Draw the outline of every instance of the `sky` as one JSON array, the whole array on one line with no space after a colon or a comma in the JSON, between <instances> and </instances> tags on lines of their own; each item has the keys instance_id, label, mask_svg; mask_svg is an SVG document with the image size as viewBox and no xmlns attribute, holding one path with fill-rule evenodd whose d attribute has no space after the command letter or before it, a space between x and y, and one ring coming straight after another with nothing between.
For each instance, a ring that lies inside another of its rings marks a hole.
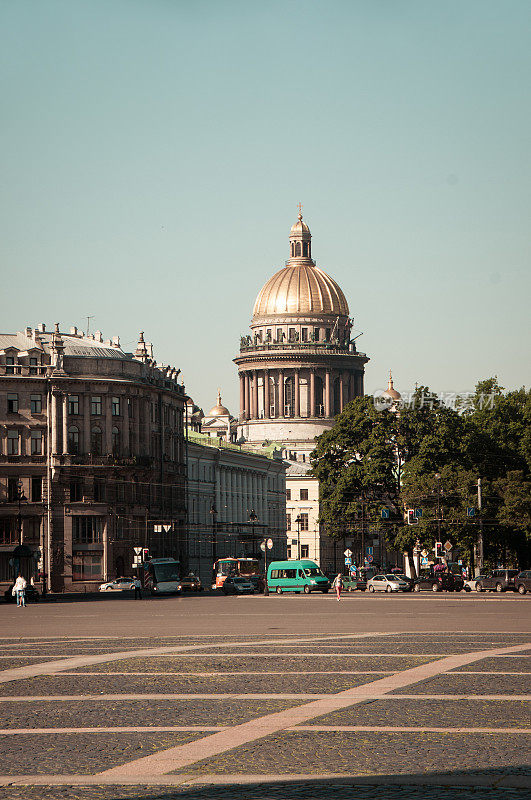
<instances>
[{"instance_id":1,"label":"sky","mask_svg":"<svg viewBox=\"0 0 531 800\"><path fill-rule=\"evenodd\" d=\"M477 381L495 375L508 390L529 384L529 336L531 180L531 4L526 0L356 0L239 2L235 0L0 0L0 221L1 333L45 323L84 329L101 330L105 339L118 334L125 350L134 349L141 329L153 344L156 361L181 368L188 392L205 411L215 404L218 386L231 412L238 413L237 353L260 288L288 259L288 236L300 203L313 235L312 254L319 266L340 284L348 300L359 348L367 353L366 392L385 388L389 368L401 392L422 383L439 392L472 391Z\"/></svg>"}]
</instances>

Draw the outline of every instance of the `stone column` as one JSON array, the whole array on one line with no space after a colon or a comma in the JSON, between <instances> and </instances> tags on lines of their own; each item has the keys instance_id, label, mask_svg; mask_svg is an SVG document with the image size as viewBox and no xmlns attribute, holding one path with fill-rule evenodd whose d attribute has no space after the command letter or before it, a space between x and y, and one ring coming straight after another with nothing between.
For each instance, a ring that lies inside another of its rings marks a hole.
<instances>
[{"instance_id":1,"label":"stone column","mask_svg":"<svg viewBox=\"0 0 531 800\"><path fill-rule=\"evenodd\" d=\"M345 396L344 387L344 374L340 372L339 379L339 409L342 413L344 406L344 400Z\"/></svg>"},{"instance_id":2,"label":"stone column","mask_svg":"<svg viewBox=\"0 0 531 800\"><path fill-rule=\"evenodd\" d=\"M51 447L53 455L58 453L58 427L59 429L58 420L58 392L52 392L51 409L51 417L50 421L51 429Z\"/></svg>"},{"instance_id":3,"label":"stone column","mask_svg":"<svg viewBox=\"0 0 531 800\"><path fill-rule=\"evenodd\" d=\"M284 389L284 372L281 370L278 377L278 388L279 408L279 412L277 416L284 417L285 415Z\"/></svg>"},{"instance_id":4,"label":"stone column","mask_svg":"<svg viewBox=\"0 0 531 800\"><path fill-rule=\"evenodd\" d=\"M249 373L245 373L244 376L244 419L249 421L250 415L250 380Z\"/></svg>"},{"instance_id":5,"label":"stone column","mask_svg":"<svg viewBox=\"0 0 531 800\"><path fill-rule=\"evenodd\" d=\"M310 389L309 406L309 410L308 417L315 417L315 370L311 368L310 373Z\"/></svg>"},{"instance_id":6,"label":"stone column","mask_svg":"<svg viewBox=\"0 0 531 800\"><path fill-rule=\"evenodd\" d=\"M91 398L89 393L86 393L83 398L84 413L83 420L83 440L81 450L81 452L86 453L90 452L90 446L91 440L90 436L91 426Z\"/></svg>"},{"instance_id":7,"label":"stone column","mask_svg":"<svg viewBox=\"0 0 531 800\"><path fill-rule=\"evenodd\" d=\"M221 519L226 522L227 514L227 508L226 477L226 473L224 467L220 465L220 486L221 504L221 508L218 508L218 520Z\"/></svg>"},{"instance_id":8,"label":"stone column","mask_svg":"<svg viewBox=\"0 0 531 800\"><path fill-rule=\"evenodd\" d=\"M68 395L66 392L62 397L62 453L67 455L68 451Z\"/></svg>"},{"instance_id":9,"label":"stone column","mask_svg":"<svg viewBox=\"0 0 531 800\"><path fill-rule=\"evenodd\" d=\"M264 418L269 419L270 417L270 387L269 383L270 379L268 370L264 370L263 375L263 386L264 390L263 394L264 400Z\"/></svg>"},{"instance_id":10,"label":"stone column","mask_svg":"<svg viewBox=\"0 0 531 800\"><path fill-rule=\"evenodd\" d=\"M294 375L294 415L296 418L300 417L300 391L299 370L295 370Z\"/></svg>"},{"instance_id":11,"label":"stone column","mask_svg":"<svg viewBox=\"0 0 531 800\"><path fill-rule=\"evenodd\" d=\"M244 419L245 407L245 395L244 380L244 376L241 372L239 376L240 390L240 419Z\"/></svg>"},{"instance_id":12,"label":"stone column","mask_svg":"<svg viewBox=\"0 0 531 800\"><path fill-rule=\"evenodd\" d=\"M128 396L122 396L123 408L123 419L122 442L122 454L125 458L132 454L130 452L129 437L129 409Z\"/></svg>"},{"instance_id":13,"label":"stone column","mask_svg":"<svg viewBox=\"0 0 531 800\"><path fill-rule=\"evenodd\" d=\"M253 395L254 419L258 419L259 415L258 396L258 371L254 369L253 374Z\"/></svg>"},{"instance_id":14,"label":"stone column","mask_svg":"<svg viewBox=\"0 0 531 800\"><path fill-rule=\"evenodd\" d=\"M141 400L139 397L134 399L133 414L135 421L135 439L136 451L133 455L141 455L142 451L141 438L141 426L140 422L141 410Z\"/></svg>"},{"instance_id":15,"label":"stone column","mask_svg":"<svg viewBox=\"0 0 531 800\"><path fill-rule=\"evenodd\" d=\"M326 369L325 380L325 417L329 418L331 415L331 395L330 391L331 381L330 371Z\"/></svg>"}]
</instances>

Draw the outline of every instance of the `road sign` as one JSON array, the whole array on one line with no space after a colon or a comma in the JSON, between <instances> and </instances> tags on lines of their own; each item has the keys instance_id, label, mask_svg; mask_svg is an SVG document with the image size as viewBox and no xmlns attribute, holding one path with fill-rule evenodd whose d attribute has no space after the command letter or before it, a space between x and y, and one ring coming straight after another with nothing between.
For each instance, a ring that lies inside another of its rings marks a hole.
<instances>
[{"instance_id":1,"label":"road sign","mask_svg":"<svg viewBox=\"0 0 531 800\"><path fill-rule=\"evenodd\" d=\"M345 557L345 565L349 565L353 562L352 561L350 557Z\"/></svg>"},{"instance_id":2,"label":"road sign","mask_svg":"<svg viewBox=\"0 0 531 800\"><path fill-rule=\"evenodd\" d=\"M368 555L365 560L366 562L371 563L373 562L373 557L372 555Z\"/></svg>"},{"instance_id":3,"label":"road sign","mask_svg":"<svg viewBox=\"0 0 531 800\"><path fill-rule=\"evenodd\" d=\"M421 556L425 557L424 558L428 556L428 551L424 549L422 550L421 551Z\"/></svg>"},{"instance_id":4,"label":"road sign","mask_svg":"<svg viewBox=\"0 0 531 800\"><path fill-rule=\"evenodd\" d=\"M474 517L475 515L475 508L473 507L467 507L467 517Z\"/></svg>"},{"instance_id":5,"label":"road sign","mask_svg":"<svg viewBox=\"0 0 531 800\"><path fill-rule=\"evenodd\" d=\"M390 509L388 508L383 508L381 511L381 518L384 519L389 519L390 517Z\"/></svg>"},{"instance_id":6,"label":"road sign","mask_svg":"<svg viewBox=\"0 0 531 800\"><path fill-rule=\"evenodd\" d=\"M352 552L351 550L347 548L344 552L344 556L347 558L349 558L352 556Z\"/></svg>"},{"instance_id":7,"label":"road sign","mask_svg":"<svg viewBox=\"0 0 531 800\"><path fill-rule=\"evenodd\" d=\"M263 540L260 544L260 548L264 553L266 549L266 542L264 541Z\"/></svg>"},{"instance_id":8,"label":"road sign","mask_svg":"<svg viewBox=\"0 0 531 800\"><path fill-rule=\"evenodd\" d=\"M268 538L266 542L267 547L270 551L273 547L273 540L270 538Z\"/></svg>"},{"instance_id":9,"label":"road sign","mask_svg":"<svg viewBox=\"0 0 531 800\"><path fill-rule=\"evenodd\" d=\"M428 563L428 558L426 557L422 557L421 560L421 564L423 565L427 565Z\"/></svg>"},{"instance_id":10,"label":"road sign","mask_svg":"<svg viewBox=\"0 0 531 800\"><path fill-rule=\"evenodd\" d=\"M142 547L135 547L133 548L135 555L140 555L142 552Z\"/></svg>"},{"instance_id":11,"label":"road sign","mask_svg":"<svg viewBox=\"0 0 531 800\"><path fill-rule=\"evenodd\" d=\"M373 555L373 547L371 546L367 546L366 549L367 554L369 555Z\"/></svg>"},{"instance_id":12,"label":"road sign","mask_svg":"<svg viewBox=\"0 0 531 800\"><path fill-rule=\"evenodd\" d=\"M357 574L356 573L356 566L354 565L350 565L350 573L353 575Z\"/></svg>"},{"instance_id":13,"label":"road sign","mask_svg":"<svg viewBox=\"0 0 531 800\"><path fill-rule=\"evenodd\" d=\"M417 518L421 518L422 516L422 508L415 508L415 515Z\"/></svg>"},{"instance_id":14,"label":"road sign","mask_svg":"<svg viewBox=\"0 0 531 800\"><path fill-rule=\"evenodd\" d=\"M452 550L453 546L450 541L447 540L444 545L444 548L447 552Z\"/></svg>"}]
</instances>

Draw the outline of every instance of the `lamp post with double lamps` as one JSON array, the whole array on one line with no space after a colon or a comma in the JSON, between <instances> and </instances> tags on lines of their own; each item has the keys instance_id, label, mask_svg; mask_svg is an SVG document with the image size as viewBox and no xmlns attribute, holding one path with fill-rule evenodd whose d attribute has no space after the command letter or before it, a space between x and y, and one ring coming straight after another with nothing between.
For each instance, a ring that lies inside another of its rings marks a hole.
<instances>
[{"instance_id":1,"label":"lamp post with double lamps","mask_svg":"<svg viewBox=\"0 0 531 800\"><path fill-rule=\"evenodd\" d=\"M297 560L300 560L300 553L301 549L300 544L300 536L301 524L302 520L300 515L299 513L297 517L296 517L295 521L297 525Z\"/></svg>"}]
</instances>

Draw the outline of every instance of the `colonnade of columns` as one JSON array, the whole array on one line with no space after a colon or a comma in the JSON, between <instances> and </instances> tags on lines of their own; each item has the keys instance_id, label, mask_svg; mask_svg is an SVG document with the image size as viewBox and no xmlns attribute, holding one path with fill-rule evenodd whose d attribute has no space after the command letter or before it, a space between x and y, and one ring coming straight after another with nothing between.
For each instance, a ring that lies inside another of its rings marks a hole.
<instances>
[{"instance_id":1,"label":"colonnade of columns","mask_svg":"<svg viewBox=\"0 0 531 800\"><path fill-rule=\"evenodd\" d=\"M267 475L262 473L220 466L218 480L216 480L216 507L219 521L248 522L250 513L253 509L257 518L257 525L267 524L268 520L267 484L268 480Z\"/></svg>"},{"instance_id":2,"label":"colonnade of columns","mask_svg":"<svg viewBox=\"0 0 531 800\"><path fill-rule=\"evenodd\" d=\"M342 411L346 404L355 397L363 394L363 370L340 370L316 368L305 368L301 369L269 369L240 371L240 416L242 420L285 417L306 418L324 417L328 418Z\"/></svg>"}]
</instances>

